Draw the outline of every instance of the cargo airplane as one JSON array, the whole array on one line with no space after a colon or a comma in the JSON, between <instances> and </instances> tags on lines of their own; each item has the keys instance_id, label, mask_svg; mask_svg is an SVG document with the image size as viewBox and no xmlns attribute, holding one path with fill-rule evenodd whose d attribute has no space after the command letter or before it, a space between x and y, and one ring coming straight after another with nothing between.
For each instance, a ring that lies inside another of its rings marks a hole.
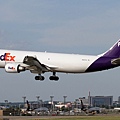
<instances>
[{"instance_id":1,"label":"cargo airplane","mask_svg":"<svg viewBox=\"0 0 120 120\"><path fill-rule=\"evenodd\" d=\"M56 72L71 73L83 73L94 72L98 71L105 70L116 67L120 66L120 40L118 40L109 50L102 54L94 56L90 55L69 54L56 53L38 52L25 51L7 50L0 50L0 68L4 68L6 72L11 73L19 73L28 70L32 73L38 74L39 75L35 76L35 80L44 80L44 76L42 74L46 72L50 72L54 73L48 78L51 80L59 80L59 78L56 74Z\"/></svg>"}]
</instances>

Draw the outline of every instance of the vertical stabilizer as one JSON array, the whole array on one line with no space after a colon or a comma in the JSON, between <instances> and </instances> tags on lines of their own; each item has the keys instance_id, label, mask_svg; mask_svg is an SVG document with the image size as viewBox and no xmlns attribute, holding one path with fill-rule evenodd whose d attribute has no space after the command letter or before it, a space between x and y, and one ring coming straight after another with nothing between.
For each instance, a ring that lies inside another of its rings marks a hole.
<instances>
[{"instance_id":1,"label":"vertical stabilizer","mask_svg":"<svg viewBox=\"0 0 120 120\"><path fill-rule=\"evenodd\" d=\"M111 57L115 57L119 58L120 56L120 38L109 50L102 54L102 56Z\"/></svg>"}]
</instances>

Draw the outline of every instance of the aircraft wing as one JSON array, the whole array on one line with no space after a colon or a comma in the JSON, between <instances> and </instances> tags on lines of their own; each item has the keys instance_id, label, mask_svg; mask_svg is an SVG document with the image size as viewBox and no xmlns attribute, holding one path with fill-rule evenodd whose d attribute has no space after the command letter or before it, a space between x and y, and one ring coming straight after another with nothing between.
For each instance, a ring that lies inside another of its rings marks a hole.
<instances>
[{"instance_id":1,"label":"aircraft wing","mask_svg":"<svg viewBox=\"0 0 120 120\"><path fill-rule=\"evenodd\" d=\"M52 71L58 67L55 66L42 64L36 57L30 56L26 56L23 61L24 65L25 64L29 66L25 67L33 73L41 74L42 73L50 71L52 72Z\"/></svg>"},{"instance_id":2,"label":"aircraft wing","mask_svg":"<svg viewBox=\"0 0 120 120\"><path fill-rule=\"evenodd\" d=\"M115 65L120 65L120 58L115 58L117 59L114 59L110 62Z\"/></svg>"}]
</instances>

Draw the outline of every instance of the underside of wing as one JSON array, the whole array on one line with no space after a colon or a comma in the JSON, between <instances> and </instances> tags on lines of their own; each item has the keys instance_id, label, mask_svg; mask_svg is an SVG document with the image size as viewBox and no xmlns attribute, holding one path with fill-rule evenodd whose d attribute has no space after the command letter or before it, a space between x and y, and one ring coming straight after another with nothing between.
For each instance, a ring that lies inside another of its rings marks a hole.
<instances>
[{"instance_id":1,"label":"underside of wing","mask_svg":"<svg viewBox=\"0 0 120 120\"><path fill-rule=\"evenodd\" d=\"M36 57L30 56L26 56L23 61L24 64L28 65L27 68L29 70L33 73L40 74L42 73L52 71L50 72L54 71L54 69L58 68L55 66L42 64Z\"/></svg>"}]
</instances>

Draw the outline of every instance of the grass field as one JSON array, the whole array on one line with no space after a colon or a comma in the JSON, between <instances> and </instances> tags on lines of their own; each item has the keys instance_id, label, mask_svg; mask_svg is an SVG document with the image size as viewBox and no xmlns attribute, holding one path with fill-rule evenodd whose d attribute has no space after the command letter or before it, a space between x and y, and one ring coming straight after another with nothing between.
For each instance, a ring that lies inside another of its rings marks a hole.
<instances>
[{"instance_id":1,"label":"grass field","mask_svg":"<svg viewBox=\"0 0 120 120\"><path fill-rule=\"evenodd\" d=\"M38 120L120 120L120 116L82 116L78 117L67 117L55 118L51 117L53 118L49 118L37 119Z\"/></svg>"},{"instance_id":2,"label":"grass field","mask_svg":"<svg viewBox=\"0 0 120 120\"><path fill-rule=\"evenodd\" d=\"M115 115L103 115L95 116L97 115L93 116L0 116L0 120L120 120L120 114L115 114L117 115L113 114Z\"/></svg>"},{"instance_id":3,"label":"grass field","mask_svg":"<svg viewBox=\"0 0 120 120\"><path fill-rule=\"evenodd\" d=\"M101 115L87 116L0 116L0 120L120 120L120 114L111 114L109 115Z\"/></svg>"}]
</instances>

